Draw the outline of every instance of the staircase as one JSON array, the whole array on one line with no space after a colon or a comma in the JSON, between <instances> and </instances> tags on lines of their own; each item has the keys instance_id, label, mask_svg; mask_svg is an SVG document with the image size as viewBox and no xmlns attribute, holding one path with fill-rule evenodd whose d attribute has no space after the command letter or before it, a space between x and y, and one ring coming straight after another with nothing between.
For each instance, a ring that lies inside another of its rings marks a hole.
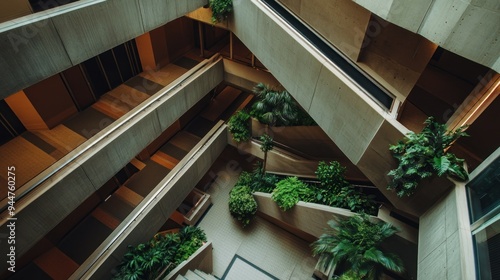
<instances>
[{"instance_id":1,"label":"staircase","mask_svg":"<svg viewBox=\"0 0 500 280\"><path fill-rule=\"evenodd\" d=\"M217 280L219 279L212 275L211 275L197 269L193 270L195 271L189 270L187 271L184 276L180 275L179 275L174 279L177 280Z\"/></svg>"}]
</instances>

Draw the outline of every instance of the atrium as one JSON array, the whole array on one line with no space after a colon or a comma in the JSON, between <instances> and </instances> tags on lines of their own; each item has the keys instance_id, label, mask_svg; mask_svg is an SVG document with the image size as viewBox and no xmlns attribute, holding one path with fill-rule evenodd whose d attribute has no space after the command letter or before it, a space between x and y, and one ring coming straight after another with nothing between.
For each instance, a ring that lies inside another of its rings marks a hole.
<instances>
[{"instance_id":1,"label":"atrium","mask_svg":"<svg viewBox=\"0 0 500 280\"><path fill-rule=\"evenodd\" d=\"M382 243L382 249L399 255L406 269L397 273L384 268L382 279L500 279L500 124L498 120L500 105L500 5L497 0L471 1L265 0L20 0L0 2L0 196L1 202L0 255L3 279L119 279L129 248L185 234L193 225L205 232L207 238L192 252L160 269L158 279L284 279L322 279L345 272L345 266L321 268L321 256L313 255L313 244L326 231L328 220L355 218L357 212L369 213L371 224L392 223L399 231ZM451 131L463 129L469 135L450 140L449 133L440 133L441 140L427 140L440 148L411 159L411 148L399 154L390 148L410 134L427 132L429 118ZM247 225L234 215L230 201L247 173L254 178L275 178L269 190L250 187L249 197L258 205ZM342 180L353 193L321 205L318 201L329 195L321 191L321 163L339 162ZM285 208L276 200L280 182L296 177L317 192ZM288 122L283 109L270 108L271 120L257 110L264 92L288 94L296 111L293 125ZM427 161L442 168L410 188L407 180L415 179L414 167ZM244 110L246 124L249 136L241 142L230 123ZM354 204L369 197L373 212L359 210ZM395 187L397 170L408 172ZM271 147L266 149L266 135L271 135ZM216 7L227 8L218 18ZM464 176L454 169L465 167Z\"/></svg>"}]
</instances>

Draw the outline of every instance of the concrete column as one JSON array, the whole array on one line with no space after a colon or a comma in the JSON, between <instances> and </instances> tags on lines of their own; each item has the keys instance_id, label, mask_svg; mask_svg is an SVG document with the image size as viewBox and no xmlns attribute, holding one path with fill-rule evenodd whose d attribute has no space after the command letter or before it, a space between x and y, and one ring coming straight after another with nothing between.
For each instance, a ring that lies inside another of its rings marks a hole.
<instances>
[{"instance_id":1,"label":"concrete column","mask_svg":"<svg viewBox=\"0 0 500 280\"><path fill-rule=\"evenodd\" d=\"M461 279L465 280L470 279L475 279L474 255L473 252L472 237L470 226L465 184L461 183L457 183L453 189L445 196L420 217L418 256L418 279L433 279L454 280Z\"/></svg>"}]
</instances>

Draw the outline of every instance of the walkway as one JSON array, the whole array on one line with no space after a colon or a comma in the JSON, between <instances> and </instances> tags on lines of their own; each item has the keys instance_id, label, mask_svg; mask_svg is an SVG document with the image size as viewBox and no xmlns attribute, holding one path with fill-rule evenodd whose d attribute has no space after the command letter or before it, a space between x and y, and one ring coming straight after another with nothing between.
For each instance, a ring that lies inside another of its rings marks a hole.
<instances>
[{"instance_id":1,"label":"walkway","mask_svg":"<svg viewBox=\"0 0 500 280\"><path fill-rule=\"evenodd\" d=\"M81 221L68 230L68 234L60 233L65 236L60 240L50 240L45 239L47 250L31 262L23 269L13 275L10 279L66 279L74 273L78 268L101 244L133 210L212 128L221 119L225 120L237 110L250 102L253 96L231 87L227 86L215 97L209 103L183 130L179 131L158 149L149 159L141 161L135 157L130 163L137 169L135 173L107 198L95 208L90 210L78 209L73 212L89 211L88 215Z\"/></svg>"},{"instance_id":2,"label":"walkway","mask_svg":"<svg viewBox=\"0 0 500 280\"><path fill-rule=\"evenodd\" d=\"M100 131L128 112L195 66L203 59L191 53L187 53L184 57L180 58L173 63L165 66L157 71L143 72L127 81L123 84L108 92L88 108L84 110L50 130L27 131L1 146L0 147L0 162L5 162L16 167L16 184L19 188L47 168L56 162ZM0 176L0 185L7 185L7 173L3 172ZM7 188L0 188L0 200L7 196Z\"/></svg>"},{"instance_id":3,"label":"walkway","mask_svg":"<svg viewBox=\"0 0 500 280\"><path fill-rule=\"evenodd\" d=\"M285 231L273 224L257 216L248 227L243 229L231 216L228 210L228 204L229 192L236 182L242 166L245 170L251 169L251 158L247 155L242 155L234 148L228 146L214 164L207 174L213 177L217 173L217 178L210 188L205 192L210 193L213 205L198 225L206 232L208 238L213 244L213 256L214 268L212 274L222 279L232 280L255 279L254 275L245 274L246 269L231 269L231 265L243 265L249 268L256 267L281 280L290 279L296 279L300 280L311 279L316 261L311 255L311 250L307 242ZM241 262L241 258L249 262ZM248 263L253 264L248 267Z\"/></svg>"}]
</instances>

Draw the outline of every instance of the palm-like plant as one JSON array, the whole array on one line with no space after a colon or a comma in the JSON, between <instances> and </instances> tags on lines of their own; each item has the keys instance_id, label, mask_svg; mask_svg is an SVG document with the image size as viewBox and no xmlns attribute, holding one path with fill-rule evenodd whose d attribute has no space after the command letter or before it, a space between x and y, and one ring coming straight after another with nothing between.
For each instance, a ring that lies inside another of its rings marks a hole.
<instances>
[{"instance_id":1,"label":"palm-like plant","mask_svg":"<svg viewBox=\"0 0 500 280\"><path fill-rule=\"evenodd\" d=\"M316 241L312 244L313 250L313 255L321 255L321 265L325 268L337 265L344 266L348 270L344 272L357 279L379 279L384 268L398 273L404 271L402 262L398 256L390 253L384 253L380 248L381 242L387 238L395 234L398 230L390 224L386 223L372 223L367 215L364 214L337 221L330 220L327 224L331 227Z\"/></svg>"},{"instance_id":2,"label":"palm-like plant","mask_svg":"<svg viewBox=\"0 0 500 280\"><path fill-rule=\"evenodd\" d=\"M261 121L267 124L271 127L278 125L286 125L296 120L298 113L298 107L291 95L286 91L277 91L262 83L260 83L255 86L253 91L258 98L258 101L254 103L253 108L255 113L259 116Z\"/></svg>"},{"instance_id":3,"label":"palm-like plant","mask_svg":"<svg viewBox=\"0 0 500 280\"><path fill-rule=\"evenodd\" d=\"M260 138L260 139L262 142L260 149L264 152L264 156L262 168L262 175L266 174L265 173L266 166L267 162L268 151L272 150L274 146L273 142L273 138L266 134L263 134Z\"/></svg>"},{"instance_id":4,"label":"palm-like plant","mask_svg":"<svg viewBox=\"0 0 500 280\"><path fill-rule=\"evenodd\" d=\"M409 132L403 141L399 141L396 145L392 145L390 149L394 156L399 162L398 167L390 171L388 175L393 177L388 187L397 191L398 196L411 195L421 180L430 177L435 173L439 176L448 175L460 180L464 181L468 179L468 174L464 167L464 160L458 158L453 154L447 151L454 142L459 138L463 136L468 136L465 130L467 126L458 128L454 131L447 131L446 125L438 123L431 116L424 122L425 126L421 133Z\"/></svg>"}]
</instances>

